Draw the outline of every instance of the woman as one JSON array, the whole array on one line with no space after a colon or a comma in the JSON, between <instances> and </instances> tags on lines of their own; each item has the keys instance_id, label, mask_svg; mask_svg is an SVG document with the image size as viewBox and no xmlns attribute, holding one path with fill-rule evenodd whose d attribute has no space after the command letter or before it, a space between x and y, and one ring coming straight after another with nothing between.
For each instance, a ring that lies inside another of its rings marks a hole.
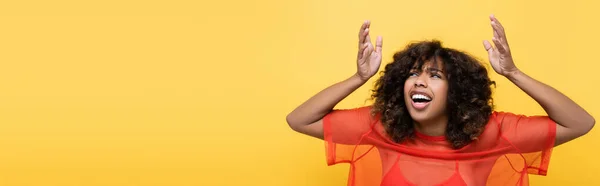
<instances>
[{"instance_id":1,"label":"woman","mask_svg":"<svg viewBox=\"0 0 600 186\"><path fill-rule=\"evenodd\" d=\"M493 111L491 86L495 83L489 79L486 68L472 56L458 50L442 47L438 41L427 41L411 44L394 55L392 63L386 65L382 76L377 82L372 96L375 100L374 105L351 109L333 109L336 104L366 82L378 71L382 57L382 38L378 36L375 47L370 41L368 21L363 24L359 33L359 48L356 74L321 91L294 110L286 118L290 127L297 132L325 140L328 166L339 163L349 163L351 169L347 185L527 185L527 174L546 175L547 169L552 148L586 134L595 125L595 119L577 104L556 90L530 77L516 67L512 58L503 26L494 16L490 16L495 48L487 41L482 42L494 71L507 78L541 105L549 116L526 116L505 112Z\"/></svg>"}]
</instances>

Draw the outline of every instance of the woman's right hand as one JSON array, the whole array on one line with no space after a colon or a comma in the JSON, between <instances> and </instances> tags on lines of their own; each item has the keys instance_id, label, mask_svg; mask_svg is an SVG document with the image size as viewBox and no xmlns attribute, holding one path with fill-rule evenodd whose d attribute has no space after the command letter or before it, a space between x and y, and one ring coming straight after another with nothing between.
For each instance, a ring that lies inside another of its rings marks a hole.
<instances>
[{"instance_id":1,"label":"woman's right hand","mask_svg":"<svg viewBox=\"0 0 600 186\"><path fill-rule=\"evenodd\" d=\"M376 74L380 66L382 58L382 37L378 35L375 48L371 42L369 33L370 21L365 21L362 25L359 32L359 48L357 60L357 75L362 79L360 80L366 81Z\"/></svg>"}]
</instances>

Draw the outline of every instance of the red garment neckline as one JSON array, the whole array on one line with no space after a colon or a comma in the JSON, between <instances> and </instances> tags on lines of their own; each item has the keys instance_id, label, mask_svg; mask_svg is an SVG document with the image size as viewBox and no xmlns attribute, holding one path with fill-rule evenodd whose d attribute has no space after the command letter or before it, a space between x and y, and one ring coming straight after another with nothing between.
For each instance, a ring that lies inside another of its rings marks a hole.
<instances>
[{"instance_id":1,"label":"red garment neckline","mask_svg":"<svg viewBox=\"0 0 600 186\"><path fill-rule=\"evenodd\" d=\"M445 141L446 139L446 137L444 136L432 136L421 133L416 130L415 129L415 133L417 137L425 140L434 141Z\"/></svg>"}]
</instances>

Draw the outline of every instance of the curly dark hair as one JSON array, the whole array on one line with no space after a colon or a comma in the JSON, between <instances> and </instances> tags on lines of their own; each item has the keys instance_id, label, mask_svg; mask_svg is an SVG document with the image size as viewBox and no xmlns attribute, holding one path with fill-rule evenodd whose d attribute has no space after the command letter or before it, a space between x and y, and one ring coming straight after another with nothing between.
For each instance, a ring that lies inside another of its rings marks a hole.
<instances>
[{"instance_id":1,"label":"curly dark hair","mask_svg":"<svg viewBox=\"0 0 600 186\"><path fill-rule=\"evenodd\" d=\"M375 82L375 87L371 96L375 100L373 106L373 113L380 113L381 121L388 135L396 142L400 142L409 138L413 138L415 133L412 119L409 113L405 102L403 89L406 80L409 76L410 71L415 65L419 69L428 60L441 59L448 80L447 108L448 124L445 136L454 148L461 148L477 138L482 132L493 110L492 87L496 83L490 80L487 70L480 61L465 52L443 47L441 42L436 40L418 42L409 44L405 49L394 54L392 62L386 65L381 77Z\"/></svg>"}]
</instances>

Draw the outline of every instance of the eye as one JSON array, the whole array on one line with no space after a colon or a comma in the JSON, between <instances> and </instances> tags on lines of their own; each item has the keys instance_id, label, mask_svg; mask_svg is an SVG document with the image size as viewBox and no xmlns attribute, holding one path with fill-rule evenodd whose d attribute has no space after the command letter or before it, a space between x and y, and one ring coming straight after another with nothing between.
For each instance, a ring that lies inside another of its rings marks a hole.
<instances>
[{"instance_id":1,"label":"eye","mask_svg":"<svg viewBox=\"0 0 600 186\"><path fill-rule=\"evenodd\" d=\"M439 79L443 78L440 76L442 75L440 75L436 73L434 74L432 74L431 77Z\"/></svg>"},{"instance_id":2,"label":"eye","mask_svg":"<svg viewBox=\"0 0 600 186\"><path fill-rule=\"evenodd\" d=\"M419 75L415 72L411 72L410 74L409 72L409 77L417 76Z\"/></svg>"}]
</instances>

